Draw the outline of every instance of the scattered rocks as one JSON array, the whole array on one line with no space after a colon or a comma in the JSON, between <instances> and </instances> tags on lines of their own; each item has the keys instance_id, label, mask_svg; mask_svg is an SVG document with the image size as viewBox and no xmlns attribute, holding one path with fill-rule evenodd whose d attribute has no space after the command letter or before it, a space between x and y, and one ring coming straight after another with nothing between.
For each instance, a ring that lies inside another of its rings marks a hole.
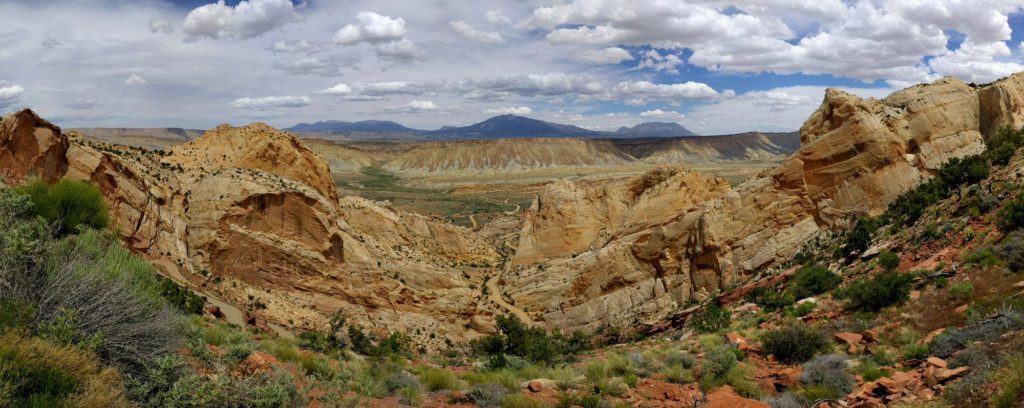
<instances>
[{"instance_id":1,"label":"scattered rocks","mask_svg":"<svg viewBox=\"0 0 1024 408\"><path fill-rule=\"evenodd\" d=\"M856 333L848 332L835 333L835 338L843 342L848 345L848 354L858 354L863 348L862 344L864 340L864 336L860 334Z\"/></svg>"}]
</instances>

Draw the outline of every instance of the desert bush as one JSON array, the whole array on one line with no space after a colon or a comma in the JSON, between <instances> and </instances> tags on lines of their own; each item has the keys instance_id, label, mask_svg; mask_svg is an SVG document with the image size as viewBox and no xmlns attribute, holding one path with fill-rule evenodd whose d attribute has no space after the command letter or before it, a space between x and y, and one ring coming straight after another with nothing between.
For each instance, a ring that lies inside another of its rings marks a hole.
<instances>
[{"instance_id":1,"label":"desert bush","mask_svg":"<svg viewBox=\"0 0 1024 408\"><path fill-rule=\"evenodd\" d=\"M888 375L888 372L879 366L878 363L870 359L862 359L854 368L854 373L861 375L864 381L874 381L880 378Z\"/></svg>"},{"instance_id":2,"label":"desert bush","mask_svg":"<svg viewBox=\"0 0 1024 408\"><path fill-rule=\"evenodd\" d=\"M827 350L830 346L828 339L819 329L800 323L791 323L780 328L766 332L762 337L763 348L768 353L774 355L777 360L787 363L803 363L819 353Z\"/></svg>"},{"instance_id":3,"label":"desert bush","mask_svg":"<svg viewBox=\"0 0 1024 408\"><path fill-rule=\"evenodd\" d=\"M902 302L908 297L913 277L909 274L905 274L893 272L888 272L869 278L861 278L851 283L841 290L840 297L846 299L850 308L857 311L878 311L888 306Z\"/></svg>"},{"instance_id":4,"label":"desert bush","mask_svg":"<svg viewBox=\"0 0 1024 408\"><path fill-rule=\"evenodd\" d=\"M899 255L889 250L881 250L878 256L878 263L884 270L889 271L895 270L899 266L900 260Z\"/></svg>"},{"instance_id":5,"label":"desert bush","mask_svg":"<svg viewBox=\"0 0 1024 408\"><path fill-rule=\"evenodd\" d=\"M963 263L969 265L975 265L985 267L990 267L998 265L1000 261L998 256L996 254L993 247L985 247L974 251L964 256ZM1022 266L1024 266L1024 256L1021 260ZM1024 249L1024 242L1022 242L1022 249ZM1016 252L1024 253L1024 251L1013 251Z\"/></svg>"},{"instance_id":6,"label":"desert bush","mask_svg":"<svg viewBox=\"0 0 1024 408\"><path fill-rule=\"evenodd\" d=\"M307 402L303 394L295 385L291 374L283 370L277 370L271 373L262 374L247 377L237 377L224 373L211 377L188 373L176 381L166 395L163 407L217 407L234 408L263 407L267 408L278 407L301 407Z\"/></svg>"},{"instance_id":7,"label":"desert bush","mask_svg":"<svg viewBox=\"0 0 1024 408\"><path fill-rule=\"evenodd\" d=\"M957 300L966 300L971 297L974 292L974 288L973 284L969 281L962 281L951 284L947 290L950 297Z\"/></svg>"},{"instance_id":8,"label":"desert bush","mask_svg":"<svg viewBox=\"0 0 1024 408\"><path fill-rule=\"evenodd\" d=\"M757 287L745 296L748 301L756 304L766 310L779 310L793 304L796 300L792 291L784 291L777 288L761 287Z\"/></svg>"},{"instance_id":9,"label":"desert bush","mask_svg":"<svg viewBox=\"0 0 1024 408\"><path fill-rule=\"evenodd\" d=\"M73 346L57 344L10 331L0 335L0 406L48 407L53 406L82 407L130 407L120 376L113 368L103 366L92 353Z\"/></svg>"},{"instance_id":10,"label":"desert bush","mask_svg":"<svg viewBox=\"0 0 1024 408\"><path fill-rule=\"evenodd\" d=\"M693 314L688 323L688 327L698 333L711 333L720 330L729 326L731 322L731 311L721 306L716 302L712 302Z\"/></svg>"},{"instance_id":11,"label":"desert bush","mask_svg":"<svg viewBox=\"0 0 1024 408\"><path fill-rule=\"evenodd\" d=\"M769 404L771 408L805 408L807 405L801 398L792 393L787 391L774 396L766 397L763 401Z\"/></svg>"},{"instance_id":12,"label":"desert bush","mask_svg":"<svg viewBox=\"0 0 1024 408\"><path fill-rule=\"evenodd\" d=\"M858 218L855 222L853 227L846 233L843 247L844 255L848 256L861 254L870 247L872 240L872 235L875 228L871 220L864 218Z\"/></svg>"},{"instance_id":13,"label":"desert bush","mask_svg":"<svg viewBox=\"0 0 1024 408\"><path fill-rule=\"evenodd\" d=\"M1024 355L1020 354L1013 354L1004 358L1004 361L1001 368L992 375L997 388L990 399L990 406L997 408L1006 408L1019 407L1021 402L1024 401Z\"/></svg>"},{"instance_id":14,"label":"desert bush","mask_svg":"<svg viewBox=\"0 0 1024 408\"><path fill-rule=\"evenodd\" d=\"M551 363L556 362L566 355L568 351L566 339L558 333L549 333L541 327L528 327L515 315L497 316L498 335L489 336L472 341L470 345L474 352L480 355L490 356L497 361L508 361L505 357L496 357L503 355L515 356L531 362Z\"/></svg>"},{"instance_id":15,"label":"desert bush","mask_svg":"<svg viewBox=\"0 0 1024 408\"><path fill-rule=\"evenodd\" d=\"M1005 310L983 320L970 324L962 328L952 328L945 331L934 339L929 348L932 354L941 358L948 358L956 352L965 348L976 341L990 341L1010 331L1024 328L1024 315L1014 310Z\"/></svg>"},{"instance_id":16,"label":"desert bush","mask_svg":"<svg viewBox=\"0 0 1024 408\"><path fill-rule=\"evenodd\" d=\"M425 386L428 391L455 390L459 388L459 381L454 374L447 370L439 368L428 368L419 375L420 382Z\"/></svg>"},{"instance_id":17,"label":"desert bush","mask_svg":"<svg viewBox=\"0 0 1024 408\"><path fill-rule=\"evenodd\" d=\"M1024 132L1008 127L1006 127L991 135L986 142L988 148L986 153L990 158L993 164L1002 165L1006 165L1019 146L1024 145Z\"/></svg>"},{"instance_id":18,"label":"desert bush","mask_svg":"<svg viewBox=\"0 0 1024 408\"><path fill-rule=\"evenodd\" d=\"M1000 230L1007 233L1024 227L1024 195L1021 195L1005 204L1003 208L997 213L997 224Z\"/></svg>"},{"instance_id":19,"label":"desert bush","mask_svg":"<svg viewBox=\"0 0 1024 408\"><path fill-rule=\"evenodd\" d=\"M544 402L537 399L528 397L521 394L511 394L505 396L502 401L501 406L503 408L544 408L550 406Z\"/></svg>"},{"instance_id":20,"label":"desert bush","mask_svg":"<svg viewBox=\"0 0 1024 408\"><path fill-rule=\"evenodd\" d=\"M697 361L695 357L678 350L672 350L667 352L664 358L665 365L677 365L689 370L695 366Z\"/></svg>"},{"instance_id":21,"label":"desert bush","mask_svg":"<svg viewBox=\"0 0 1024 408\"><path fill-rule=\"evenodd\" d=\"M842 277L834 273L824 266L819 264L814 264L805 266L799 269L790 281L788 290L791 291L797 300L827 292L838 286L842 281Z\"/></svg>"},{"instance_id":22,"label":"desert bush","mask_svg":"<svg viewBox=\"0 0 1024 408\"><path fill-rule=\"evenodd\" d=\"M474 386L466 395L481 408L499 408L504 398L508 393L508 389L504 386L494 383L487 383Z\"/></svg>"},{"instance_id":23,"label":"desert bush","mask_svg":"<svg viewBox=\"0 0 1024 408\"><path fill-rule=\"evenodd\" d=\"M397 395L400 404L407 406L419 406L423 401L423 393L419 386L409 386L398 390Z\"/></svg>"},{"instance_id":24,"label":"desert bush","mask_svg":"<svg viewBox=\"0 0 1024 408\"><path fill-rule=\"evenodd\" d=\"M995 246L995 252L1011 272L1019 272L1024 271L1024 231L1014 231L1007 234L998 245Z\"/></svg>"},{"instance_id":25,"label":"desert bush","mask_svg":"<svg viewBox=\"0 0 1024 408\"><path fill-rule=\"evenodd\" d=\"M30 211L32 215L41 217L54 227L54 232L59 236L75 233L81 227L100 229L106 228L109 222L106 206L98 189L88 183L67 179L63 179L52 185L39 181L34 181L17 188L17 191L30 197L33 204Z\"/></svg>"},{"instance_id":26,"label":"desert bush","mask_svg":"<svg viewBox=\"0 0 1024 408\"><path fill-rule=\"evenodd\" d=\"M804 364L800 379L801 383L806 386L819 387L828 392L827 398L835 399L843 397L851 392L855 383L854 377L849 373L845 357L837 354L830 354L816 356Z\"/></svg>"}]
</instances>

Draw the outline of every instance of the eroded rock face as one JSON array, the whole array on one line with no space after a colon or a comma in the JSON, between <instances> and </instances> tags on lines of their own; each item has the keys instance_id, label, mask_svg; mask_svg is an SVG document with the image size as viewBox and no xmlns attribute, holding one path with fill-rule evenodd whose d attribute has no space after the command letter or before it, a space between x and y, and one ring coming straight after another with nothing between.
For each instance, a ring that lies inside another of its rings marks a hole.
<instances>
[{"instance_id":1,"label":"eroded rock face","mask_svg":"<svg viewBox=\"0 0 1024 408\"><path fill-rule=\"evenodd\" d=\"M0 180L9 183L15 182L30 176L35 176L49 182L57 181L67 170L67 163L64 157L69 147L67 139L62 137L59 128L43 119L30 110L26 109L3 117L0 123Z\"/></svg>"},{"instance_id":2,"label":"eroded rock face","mask_svg":"<svg viewBox=\"0 0 1024 408\"><path fill-rule=\"evenodd\" d=\"M685 202L671 196L656 195L651 206L608 205L607 194L579 193L580 187L556 185L545 190L526 217L515 265L504 277L506 291L519 305L550 325L572 328L595 328L604 324L654 323L690 302L750 278L753 273L793 256L805 242L827 229L843 226L854 215L878 215L901 194L914 187L950 158L976 154L985 150L982 133L1006 125L1019 127L1024 123L1023 108L1024 76L1018 75L978 89L952 78L904 89L882 100L866 99L829 88L820 107L801 127L801 147L778 167L727 191L705 188L708 200ZM550 230L566 229L576 237L558 251L529 248L552 240ZM624 228L628 223L601 209L629 207L635 228ZM554 209L536 205L553 199L560 204ZM597 232L614 230L601 239L591 239ZM700 184L687 184L686 191L698 191Z\"/></svg>"},{"instance_id":3,"label":"eroded rock face","mask_svg":"<svg viewBox=\"0 0 1024 408\"><path fill-rule=\"evenodd\" d=\"M339 312L375 332L403 330L426 346L474 335L468 328L477 307L470 281L497 262L497 255L486 243L463 228L419 215L403 213L384 204L349 196L340 201L325 162L304 147L294 136L260 124L237 128L221 126L198 139L168 153L88 141L74 134L67 136L30 112L3 121L17 131L4 133L16 160L4 161L0 167L11 174L23 175L32 170L89 181L100 189L108 203L114 224L120 229L130 247L154 263L162 273L273 322L299 329L321 329L327 317Z\"/></svg>"}]
</instances>

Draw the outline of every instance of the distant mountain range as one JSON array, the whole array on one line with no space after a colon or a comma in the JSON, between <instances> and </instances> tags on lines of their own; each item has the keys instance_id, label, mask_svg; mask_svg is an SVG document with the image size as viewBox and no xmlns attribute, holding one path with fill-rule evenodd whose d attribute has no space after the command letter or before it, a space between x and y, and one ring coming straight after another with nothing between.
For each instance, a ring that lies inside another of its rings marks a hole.
<instances>
[{"instance_id":1,"label":"distant mountain range","mask_svg":"<svg viewBox=\"0 0 1024 408\"><path fill-rule=\"evenodd\" d=\"M296 132L324 132L343 133L356 132L379 133L414 133L421 132L420 130L409 128L392 121L368 120L353 122L331 120L329 121L321 121L313 123L300 123L285 130Z\"/></svg>"},{"instance_id":2,"label":"distant mountain range","mask_svg":"<svg viewBox=\"0 0 1024 408\"><path fill-rule=\"evenodd\" d=\"M446 126L436 130L420 130L409 128L392 121L379 121L371 120L355 122L335 121L324 121L313 123L300 123L285 130L302 133L313 133L350 136L354 138L412 139L443 140L469 140L534 137L614 138L663 137L676 137L697 136L693 132L676 123L668 122L649 122L630 127L622 127L613 132L589 130L578 126L554 123L515 115L500 115L464 127Z\"/></svg>"}]
</instances>

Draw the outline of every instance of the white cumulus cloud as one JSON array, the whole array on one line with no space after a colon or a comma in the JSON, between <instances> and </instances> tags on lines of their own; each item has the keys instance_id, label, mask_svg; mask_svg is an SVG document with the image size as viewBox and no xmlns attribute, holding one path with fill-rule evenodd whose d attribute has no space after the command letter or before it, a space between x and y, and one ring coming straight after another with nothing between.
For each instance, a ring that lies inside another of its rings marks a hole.
<instances>
[{"instance_id":1,"label":"white cumulus cloud","mask_svg":"<svg viewBox=\"0 0 1024 408\"><path fill-rule=\"evenodd\" d=\"M245 97L234 100L230 105L237 108L261 110L277 107L284 107L293 108L309 106L312 102L308 96L269 96L267 97L255 98Z\"/></svg>"},{"instance_id":2,"label":"white cumulus cloud","mask_svg":"<svg viewBox=\"0 0 1024 408\"><path fill-rule=\"evenodd\" d=\"M667 111L660 109L655 109L653 110L645 111L640 113L639 116L644 117L667 118L672 118L679 119L686 118L684 114L671 110Z\"/></svg>"},{"instance_id":3,"label":"white cumulus cloud","mask_svg":"<svg viewBox=\"0 0 1024 408\"><path fill-rule=\"evenodd\" d=\"M0 81L0 109L6 108L14 104L19 102L22 95L25 91L23 87L19 85L6 85L6 82Z\"/></svg>"},{"instance_id":4,"label":"white cumulus cloud","mask_svg":"<svg viewBox=\"0 0 1024 408\"><path fill-rule=\"evenodd\" d=\"M149 20L148 25L150 29L151 33L158 33L171 34L174 30L174 26L172 22L166 18L160 17Z\"/></svg>"},{"instance_id":5,"label":"white cumulus cloud","mask_svg":"<svg viewBox=\"0 0 1024 408\"><path fill-rule=\"evenodd\" d=\"M617 64L621 62L634 59L632 55L625 49L618 47L607 47L607 48L592 50L584 50L580 51L575 54L576 59L582 62L595 65L608 64Z\"/></svg>"},{"instance_id":6,"label":"white cumulus cloud","mask_svg":"<svg viewBox=\"0 0 1024 408\"><path fill-rule=\"evenodd\" d=\"M433 101L427 100L413 100L408 103L407 108L413 111L432 111L437 109L437 105Z\"/></svg>"},{"instance_id":7,"label":"white cumulus cloud","mask_svg":"<svg viewBox=\"0 0 1024 408\"><path fill-rule=\"evenodd\" d=\"M369 11L361 11L356 16L357 23L346 25L334 34L333 41L342 45L353 45L361 43L384 43L402 39L408 32L403 18L393 18Z\"/></svg>"},{"instance_id":8,"label":"white cumulus cloud","mask_svg":"<svg viewBox=\"0 0 1024 408\"><path fill-rule=\"evenodd\" d=\"M496 115L503 115L507 114L518 115L530 115L533 111L530 107L526 106L519 106L517 107L509 107L493 108L485 109L484 112L485 114Z\"/></svg>"},{"instance_id":9,"label":"white cumulus cloud","mask_svg":"<svg viewBox=\"0 0 1024 408\"><path fill-rule=\"evenodd\" d=\"M294 18L294 7L291 0L253 0L241 1L234 7L226 5L224 0L198 7L190 11L182 24L182 28L187 34L186 40L193 41L203 37L215 39L245 39L257 37L282 26Z\"/></svg>"},{"instance_id":10,"label":"white cumulus cloud","mask_svg":"<svg viewBox=\"0 0 1024 408\"><path fill-rule=\"evenodd\" d=\"M477 42L488 44L498 44L504 42L500 34L496 32L490 32L478 30L466 22L461 20L451 21L449 24L452 29L465 37Z\"/></svg>"},{"instance_id":11,"label":"white cumulus cloud","mask_svg":"<svg viewBox=\"0 0 1024 408\"><path fill-rule=\"evenodd\" d=\"M147 83L148 81L144 78L138 75L138 74L133 73L125 80L125 84L130 85L142 85Z\"/></svg>"}]
</instances>

